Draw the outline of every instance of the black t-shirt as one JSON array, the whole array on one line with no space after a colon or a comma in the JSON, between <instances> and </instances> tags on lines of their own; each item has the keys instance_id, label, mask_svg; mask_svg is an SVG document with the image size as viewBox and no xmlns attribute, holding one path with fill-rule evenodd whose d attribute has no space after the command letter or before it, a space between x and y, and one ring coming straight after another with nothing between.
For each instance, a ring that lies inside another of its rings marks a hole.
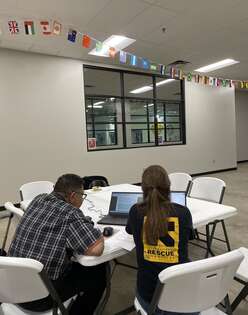
<instances>
[{"instance_id":1,"label":"black t-shirt","mask_svg":"<svg viewBox=\"0 0 248 315\"><path fill-rule=\"evenodd\" d=\"M139 294L145 301L150 302L152 298L156 285L159 273L164 269L175 264L188 262L188 240L191 238L193 229L192 224L192 218L189 209L178 204L172 203L172 215L167 218L168 222L168 235L159 239L157 245L152 245L146 244L143 235L143 226L145 217L138 205L135 205L130 209L128 221L126 228L127 233L132 234L136 245L136 250L138 267L137 282L137 289Z\"/></svg>"}]
</instances>

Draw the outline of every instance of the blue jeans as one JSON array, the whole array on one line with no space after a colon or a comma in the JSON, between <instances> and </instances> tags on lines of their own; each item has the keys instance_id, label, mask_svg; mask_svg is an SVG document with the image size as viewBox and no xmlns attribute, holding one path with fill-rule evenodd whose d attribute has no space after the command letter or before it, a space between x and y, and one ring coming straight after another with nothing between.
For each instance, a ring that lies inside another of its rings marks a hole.
<instances>
[{"instance_id":1,"label":"blue jeans","mask_svg":"<svg viewBox=\"0 0 248 315\"><path fill-rule=\"evenodd\" d=\"M154 315L197 315L201 314L199 312L187 313L182 313L166 311L159 310L157 307L156 313L155 311ZM140 304L145 311L147 311L149 306L149 303L147 302L143 299L142 299L138 293L139 292L136 292L136 296Z\"/></svg>"}]
</instances>

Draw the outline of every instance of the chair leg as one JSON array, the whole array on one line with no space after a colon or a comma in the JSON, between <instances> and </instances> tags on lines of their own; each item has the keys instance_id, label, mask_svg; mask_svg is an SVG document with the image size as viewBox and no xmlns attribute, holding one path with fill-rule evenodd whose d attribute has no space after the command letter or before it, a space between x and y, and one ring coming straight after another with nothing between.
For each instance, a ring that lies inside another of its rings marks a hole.
<instances>
[{"instance_id":1,"label":"chair leg","mask_svg":"<svg viewBox=\"0 0 248 315\"><path fill-rule=\"evenodd\" d=\"M13 218L13 213L11 213L9 217L6 230L4 238L2 245L2 249L3 253L6 245L6 244L8 236L8 234L12 218Z\"/></svg>"},{"instance_id":2,"label":"chair leg","mask_svg":"<svg viewBox=\"0 0 248 315\"><path fill-rule=\"evenodd\" d=\"M226 229L224 220L221 220L222 227L224 234L227 247L228 251L231 251L231 248L229 240Z\"/></svg>"},{"instance_id":3,"label":"chair leg","mask_svg":"<svg viewBox=\"0 0 248 315\"><path fill-rule=\"evenodd\" d=\"M232 303L231 306L233 312L244 298L245 299L248 295L248 283L247 283L235 299Z\"/></svg>"},{"instance_id":4,"label":"chair leg","mask_svg":"<svg viewBox=\"0 0 248 315\"><path fill-rule=\"evenodd\" d=\"M215 256L211 248L212 241L213 235L212 237L212 232L210 235L210 224L207 224L206 227L206 237L207 249L205 257L206 259L209 255L210 254L212 255L210 256Z\"/></svg>"},{"instance_id":5,"label":"chair leg","mask_svg":"<svg viewBox=\"0 0 248 315\"><path fill-rule=\"evenodd\" d=\"M111 279L112 275L111 270L111 265L109 261L106 265L106 279L107 281L106 288L104 296L101 300L95 311L95 313L96 315L100 315L102 314L107 303L109 299L111 291Z\"/></svg>"},{"instance_id":6,"label":"chair leg","mask_svg":"<svg viewBox=\"0 0 248 315\"><path fill-rule=\"evenodd\" d=\"M232 310L229 297L228 294L225 296L225 300L224 298L226 312L228 315L232 315Z\"/></svg>"}]
</instances>

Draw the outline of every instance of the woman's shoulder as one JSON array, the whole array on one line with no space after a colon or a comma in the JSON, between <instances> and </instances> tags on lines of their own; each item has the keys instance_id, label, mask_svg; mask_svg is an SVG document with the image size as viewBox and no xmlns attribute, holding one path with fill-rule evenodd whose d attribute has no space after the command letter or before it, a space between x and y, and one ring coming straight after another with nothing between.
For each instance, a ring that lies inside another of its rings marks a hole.
<instances>
[{"instance_id":1,"label":"woman's shoulder","mask_svg":"<svg viewBox=\"0 0 248 315\"><path fill-rule=\"evenodd\" d=\"M187 207L177 203L172 203L172 205L173 209L178 216L186 216L191 215L189 209Z\"/></svg>"}]
</instances>

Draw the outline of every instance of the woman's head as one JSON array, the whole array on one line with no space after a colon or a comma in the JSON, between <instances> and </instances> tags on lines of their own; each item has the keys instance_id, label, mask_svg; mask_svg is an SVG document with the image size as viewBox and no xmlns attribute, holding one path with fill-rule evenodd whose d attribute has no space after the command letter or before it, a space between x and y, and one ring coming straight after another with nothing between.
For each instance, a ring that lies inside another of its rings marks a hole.
<instances>
[{"instance_id":1,"label":"woman's head","mask_svg":"<svg viewBox=\"0 0 248 315\"><path fill-rule=\"evenodd\" d=\"M171 210L170 193L170 181L167 173L164 168L158 165L152 165L145 169L142 176L142 188L144 196L144 200L141 206L143 208L145 216L144 231L145 238L147 243L151 245L156 245L159 238L167 235L168 231L168 227L167 218L169 215Z\"/></svg>"},{"instance_id":2,"label":"woman's head","mask_svg":"<svg viewBox=\"0 0 248 315\"><path fill-rule=\"evenodd\" d=\"M142 189L144 193L144 195L145 199L154 188L158 190L164 197L165 198L169 200L170 188L170 181L167 173L165 169L159 165L152 165L150 166L144 170L142 177Z\"/></svg>"}]
</instances>

